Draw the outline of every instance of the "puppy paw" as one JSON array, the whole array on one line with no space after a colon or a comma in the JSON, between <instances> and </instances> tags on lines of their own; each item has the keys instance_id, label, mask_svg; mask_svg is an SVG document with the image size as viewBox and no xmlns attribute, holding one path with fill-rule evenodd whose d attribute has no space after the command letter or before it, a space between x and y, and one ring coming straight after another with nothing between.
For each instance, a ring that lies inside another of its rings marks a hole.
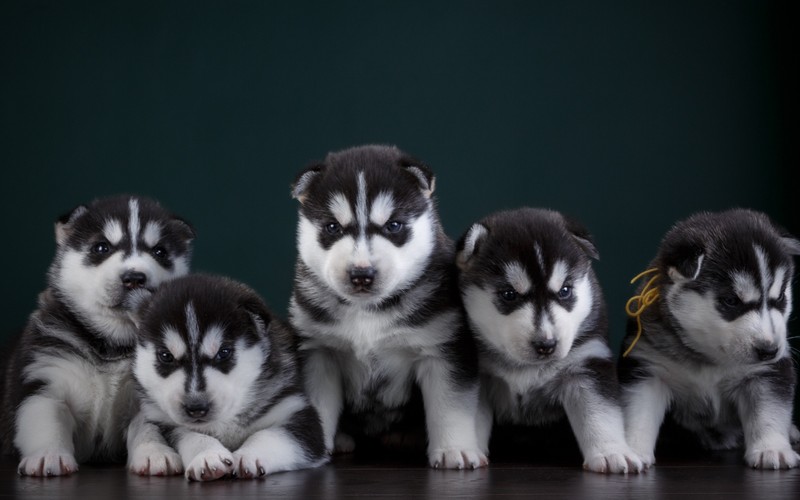
<instances>
[{"instance_id":1,"label":"puppy paw","mask_svg":"<svg viewBox=\"0 0 800 500\"><path fill-rule=\"evenodd\" d=\"M789 437L791 445L797 445L800 441L800 430L794 425L792 425L790 429Z\"/></svg>"},{"instance_id":2,"label":"puppy paw","mask_svg":"<svg viewBox=\"0 0 800 500\"><path fill-rule=\"evenodd\" d=\"M644 459L628 447L615 447L587 454L583 465L584 469L601 473L622 473L622 474L643 472L653 462L652 458L649 462L647 458Z\"/></svg>"},{"instance_id":3,"label":"puppy paw","mask_svg":"<svg viewBox=\"0 0 800 500\"><path fill-rule=\"evenodd\" d=\"M757 469L773 469L773 470L794 468L800 466L800 456L789 445L782 447L775 447L772 449L748 449L745 455L745 460L748 465Z\"/></svg>"},{"instance_id":4,"label":"puppy paw","mask_svg":"<svg viewBox=\"0 0 800 500\"><path fill-rule=\"evenodd\" d=\"M234 457L226 448L214 448L205 451L195 456L186 468L185 477L191 481L210 481L218 479L233 472L234 468Z\"/></svg>"},{"instance_id":5,"label":"puppy paw","mask_svg":"<svg viewBox=\"0 0 800 500\"><path fill-rule=\"evenodd\" d=\"M354 438L348 434L341 432L337 432L335 436L333 450L333 454L346 454L353 453L355 449L356 445Z\"/></svg>"},{"instance_id":6,"label":"puppy paw","mask_svg":"<svg viewBox=\"0 0 800 500\"><path fill-rule=\"evenodd\" d=\"M451 448L445 449L438 448L429 452L429 465L434 468L459 469L474 469L487 466L489 461L486 455L479 450L475 449L468 449L464 450Z\"/></svg>"},{"instance_id":7,"label":"puppy paw","mask_svg":"<svg viewBox=\"0 0 800 500\"><path fill-rule=\"evenodd\" d=\"M266 459L253 452L240 449L233 454L233 474L237 477L243 479L252 479L262 477L268 473L267 468L267 463Z\"/></svg>"},{"instance_id":8,"label":"puppy paw","mask_svg":"<svg viewBox=\"0 0 800 500\"><path fill-rule=\"evenodd\" d=\"M144 476L164 476L181 474L183 471L183 465L180 456L170 447L162 443L145 443L138 446L129 454L128 461L128 469L133 473Z\"/></svg>"},{"instance_id":9,"label":"puppy paw","mask_svg":"<svg viewBox=\"0 0 800 500\"><path fill-rule=\"evenodd\" d=\"M68 451L60 449L47 450L22 457L18 467L18 472L20 475L33 476L41 476L46 477L68 475L78 471L78 465L72 453Z\"/></svg>"}]
</instances>

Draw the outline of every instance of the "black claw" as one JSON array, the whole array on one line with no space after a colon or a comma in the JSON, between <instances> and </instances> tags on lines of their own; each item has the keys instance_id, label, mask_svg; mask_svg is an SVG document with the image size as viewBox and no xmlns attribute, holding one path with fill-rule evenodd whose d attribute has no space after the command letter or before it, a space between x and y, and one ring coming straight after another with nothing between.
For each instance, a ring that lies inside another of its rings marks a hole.
<instances>
[{"instance_id":1,"label":"black claw","mask_svg":"<svg viewBox=\"0 0 800 500\"><path fill-rule=\"evenodd\" d=\"M226 458L222 461L227 465L230 466L234 463L231 460Z\"/></svg>"},{"instance_id":2,"label":"black claw","mask_svg":"<svg viewBox=\"0 0 800 500\"><path fill-rule=\"evenodd\" d=\"M261 476L264 476L266 473L264 468L263 466L258 468L260 477Z\"/></svg>"}]
</instances>

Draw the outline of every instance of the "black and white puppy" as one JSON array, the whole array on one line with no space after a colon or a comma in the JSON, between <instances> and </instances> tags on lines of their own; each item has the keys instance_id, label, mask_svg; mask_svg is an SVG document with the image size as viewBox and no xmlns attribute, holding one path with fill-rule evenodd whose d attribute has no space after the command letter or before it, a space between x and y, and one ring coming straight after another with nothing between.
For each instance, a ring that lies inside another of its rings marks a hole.
<instances>
[{"instance_id":1,"label":"black and white puppy","mask_svg":"<svg viewBox=\"0 0 800 500\"><path fill-rule=\"evenodd\" d=\"M791 310L791 285L794 269L792 256L800 254L800 242L777 227L762 213L741 209L713 213L700 213L678 223L667 233L651 266L657 274L655 283L658 299L641 312L641 336L620 363L620 379L623 386L627 438L632 448L642 455L648 465L655 462L654 451L661 424L668 410L676 422L696 433L705 446L712 449L728 449L744 445L746 464L756 468L774 469L798 467L799 456L791 447L789 439L798 437L791 418L796 375L787 340L787 323ZM635 319L631 319L622 345L627 352L636 337L638 327Z\"/></svg>"},{"instance_id":2,"label":"black and white puppy","mask_svg":"<svg viewBox=\"0 0 800 500\"><path fill-rule=\"evenodd\" d=\"M325 161L301 171L293 186L293 196L300 201L297 241L299 254L289 317L300 335L308 393L321 415L327 449L331 451L342 411L355 418L362 432L372 437L391 430L408 416L409 407L418 386L424 408L430 466L448 468L472 468L487 465L487 458L478 446L475 427L478 387L475 349L463 316L456 285L453 244L443 232L433 198L434 176L428 167L394 147L364 146L329 154Z\"/></svg>"},{"instance_id":3,"label":"black and white puppy","mask_svg":"<svg viewBox=\"0 0 800 500\"><path fill-rule=\"evenodd\" d=\"M642 471L642 461L626 444L614 362L607 341L607 315L601 290L591 265L598 253L587 231L580 225L551 210L525 208L493 214L473 225L459 241L457 259L460 270L460 286L465 308L478 342L481 378L479 441L483 449L487 449L493 423L502 424L541 425L567 416L584 458L584 467L592 471L621 473Z\"/></svg>"},{"instance_id":4,"label":"black and white puppy","mask_svg":"<svg viewBox=\"0 0 800 500\"><path fill-rule=\"evenodd\" d=\"M134 385L130 373L130 364L137 341L137 332L126 305L128 295L136 290L151 289L170 279L187 273L194 231L185 221L171 214L153 200L131 196L115 196L79 206L58 220L55 226L56 254L49 271L47 289L40 294L38 307L10 355L5 373L2 407L2 446L5 453L19 453L19 474L51 476L69 474L78 470L78 464L87 461L122 460L125 456L125 429L136 410Z\"/></svg>"},{"instance_id":5,"label":"black and white puppy","mask_svg":"<svg viewBox=\"0 0 800 500\"><path fill-rule=\"evenodd\" d=\"M272 315L256 292L245 285L226 278L203 275L190 275L165 284L140 306L141 336L134 364L134 375L140 386L143 421L157 426L179 454L189 480L214 480L229 474L242 478L260 477L270 473L319 466L327 461L318 414L310 404L304 392L296 359L295 339L289 327ZM134 448L143 444L131 441Z\"/></svg>"}]
</instances>

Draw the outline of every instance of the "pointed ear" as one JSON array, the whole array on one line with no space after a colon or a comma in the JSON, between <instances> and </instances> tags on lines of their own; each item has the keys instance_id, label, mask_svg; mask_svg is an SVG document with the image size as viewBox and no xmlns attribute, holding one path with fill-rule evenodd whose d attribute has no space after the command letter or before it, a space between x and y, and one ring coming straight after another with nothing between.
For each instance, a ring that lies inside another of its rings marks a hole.
<instances>
[{"instance_id":1,"label":"pointed ear","mask_svg":"<svg viewBox=\"0 0 800 500\"><path fill-rule=\"evenodd\" d=\"M792 236L782 236L781 240L784 246L789 255L795 256L800 255L800 241Z\"/></svg>"},{"instance_id":2,"label":"pointed ear","mask_svg":"<svg viewBox=\"0 0 800 500\"><path fill-rule=\"evenodd\" d=\"M459 269L464 270L468 269L474 256L479 250L483 242L488 235L488 229L480 223L475 223L459 241L457 244L457 249L456 262Z\"/></svg>"},{"instance_id":3,"label":"pointed ear","mask_svg":"<svg viewBox=\"0 0 800 500\"><path fill-rule=\"evenodd\" d=\"M79 205L69 212L58 218L55 224L55 238L58 246L65 244L71 234L74 227L74 222L86 213L88 212L88 208L84 205Z\"/></svg>"},{"instance_id":4,"label":"pointed ear","mask_svg":"<svg viewBox=\"0 0 800 500\"><path fill-rule=\"evenodd\" d=\"M269 335L270 325L272 321L272 314L262 299L258 296L256 292L248 287L239 302L239 307L245 310L249 315L259 337L269 345Z\"/></svg>"},{"instance_id":5,"label":"pointed ear","mask_svg":"<svg viewBox=\"0 0 800 500\"><path fill-rule=\"evenodd\" d=\"M316 177L325 169L325 165L321 163L317 163L307 167L298 174L293 183L291 192L292 198L297 199L302 204L305 202L308 189Z\"/></svg>"},{"instance_id":6,"label":"pointed ear","mask_svg":"<svg viewBox=\"0 0 800 500\"><path fill-rule=\"evenodd\" d=\"M170 222L171 228L173 230L178 234L179 234L186 240L190 242L194 240L196 236L196 233L194 228L189 222L182 218L175 216L174 215Z\"/></svg>"},{"instance_id":7,"label":"pointed ear","mask_svg":"<svg viewBox=\"0 0 800 500\"><path fill-rule=\"evenodd\" d=\"M702 244L699 240L692 238L685 239L666 244L661 257L662 262L670 278L675 282L679 282L696 279L702 268L705 250Z\"/></svg>"},{"instance_id":8,"label":"pointed ear","mask_svg":"<svg viewBox=\"0 0 800 500\"><path fill-rule=\"evenodd\" d=\"M595 260L599 260L600 256L592 237L588 230L579 222L577 220L564 216L567 231L571 233L575 241L588 257Z\"/></svg>"},{"instance_id":9,"label":"pointed ear","mask_svg":"<svg viewBox=\"0 0 800 500\"><path fill-rule=\"evenodd\" d=\"M407 172L415 177L425 197L430 199L435 189L435 177L431 169L422 162L408 156L404 156L400 161L401 166L406 169Z\"/></svg>"}]
</instances>

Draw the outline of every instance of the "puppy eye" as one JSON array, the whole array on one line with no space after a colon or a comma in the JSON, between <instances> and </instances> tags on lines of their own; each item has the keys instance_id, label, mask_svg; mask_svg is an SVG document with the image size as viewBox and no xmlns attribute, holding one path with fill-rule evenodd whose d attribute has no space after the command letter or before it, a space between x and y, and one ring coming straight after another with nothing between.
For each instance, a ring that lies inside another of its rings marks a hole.
<instances>
[{"instance_id":1,"label":"puppy eye","mask_svg":"<svg viewBox=\"0 0 800 500\"><path fill-rule=\"evenodd\" d=\"M500 297L505 301L510 302L514 301L518 298L518 294L515 290L511 289L507 289L499 292Z\"/></svg>"},{"instance_id":2,"label":"puppy eye","mask_svg":"<svg viewBox=\"0 0 800 500\"><path fill-rule=\"evenodd\" d=\"M94 244L91 248L91 252L95 254L107 254L110 250L110 246L108 242L102 241Z\"/></svg>"},{"instance_id":3,"label":"puppy eye","mask_svg":"<svg viewBox=\"0 0 800 500\"><path fill-rule=\"evenodd\" d=\"M172 363L175 359L173 355L169 351L165 350L162 350L157 353L158 360L162 363L167 364Z\"/></svg>"},{"instance_id":4,"label":"puppy eye","mask_svg":"<svg viewBox=\"0 0 800 500\"><path fill-rule=\"evenodd\" d=\"M570 285L565 285L558 291L558 295L557 293L559 299L564 300L571 298L573 294L573 289Z\"/></svg>"},{"instance_id":5,"label":"puppy eye","mask_svg":"<svg viewBox=\"0 0 800 500\"><path fill-rule=\"evenodd\" d=\"M387 233L395 234L399 232L404 228L404 224L398 221L393 220L386 223L384 229Z\"/></svg>"},{"instance_id":6,"label":"puppy eye","mask_svg":"<svg viewBox=\"0 0 800 500\"><path fill-rule=\"evenodd\" d=\"M159 259L163 259L167 258L168 254L166 248L160 245L159 245L152 248L151 252L153 256Z\"/></svg>"},{"instance_id":7,"label":"puppy eye","mask_svg":"<svg viewBox=\"0 0 800 500\"><path fill-rule=\"evenodd\" d=\"M324 227L325 231L330 235L335 235L341 233L342 229L340 224L335 222L327 223Z\"/></svg>"},{"instance_id":8,"label":"puppy eye","mask_svg":"<svg viewBox=\"0 0 800 500\"><path fill-rule=\"evenodd\" d=\"M734 308L740 306L742 302L737 295L726 295L721 298L721 303L726 307L730 308Z\"/></svg>"},{"instance_id":9,"label":"puppy eye","mask_svg":"<svg viewBox=\"0 0 800 500\"><path fill-rule=\"evenodd\" d=\"M233 353L233 349L228 347L221 347L215 356L214 360L218 362L227 360L231 357Z\"/></svg>"}]
</instances>

